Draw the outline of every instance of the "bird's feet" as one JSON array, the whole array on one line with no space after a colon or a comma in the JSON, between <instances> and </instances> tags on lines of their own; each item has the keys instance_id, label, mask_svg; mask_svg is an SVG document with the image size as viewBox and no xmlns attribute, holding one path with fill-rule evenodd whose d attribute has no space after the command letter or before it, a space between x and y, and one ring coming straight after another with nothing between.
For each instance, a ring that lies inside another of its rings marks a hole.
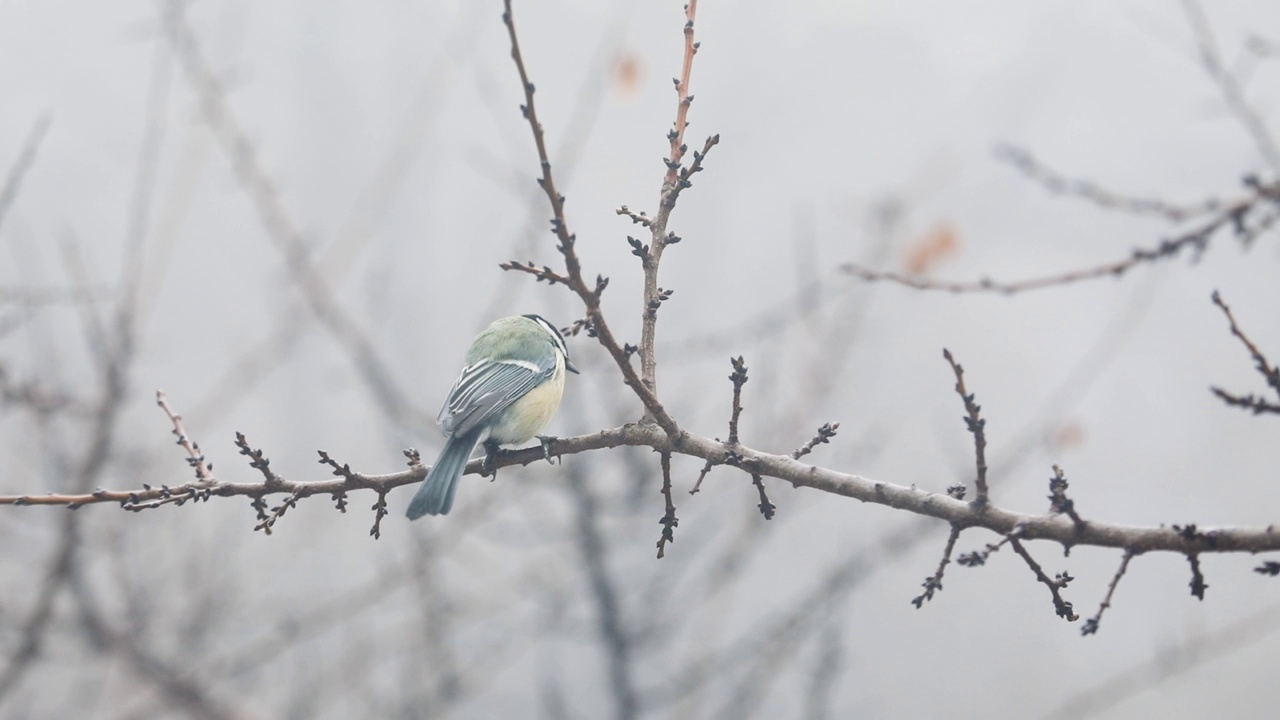
<instances>
[{"instance_id":1,"label":"bird's feet","mask_svg":"<svg viewBox=\"0 0 1280 720\"><path fill-rule=\"evenodd\" d=\"M536 436L539 441L543 451L544 457L550 464L555 464L552 458L550 450L550 443L558 439L554 436L546 435L538 435ZM563 464L563 460L561 456L560 463Z\"/></svg>"},{"instance_id":2,"label":"bird's feet","mask_svg":"<svg viewBox=\"0 0 1280 720\"><path fill-rule=\"evenodd\" d=\"M490 477L491 482L496 481L496 477L497 469L493 467L493 462L502 451L497 442L489 441L485 441L483 444L485 451L485 455L482 461L482 477Z\"/></svg>"}]
</instances>

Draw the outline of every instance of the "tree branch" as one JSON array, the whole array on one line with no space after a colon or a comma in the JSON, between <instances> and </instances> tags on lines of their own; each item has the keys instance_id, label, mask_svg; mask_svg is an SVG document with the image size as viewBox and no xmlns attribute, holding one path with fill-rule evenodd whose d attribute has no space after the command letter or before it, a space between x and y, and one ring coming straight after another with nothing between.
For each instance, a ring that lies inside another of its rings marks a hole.
<instances>
[{"instance_id":1,"label":"tree branch","mask_svg":"<svg viewBox=\"0 0 1280 720\"><path fill-rule=\"evenodd\" d=\"M1222 229L1229 229L1246 248L1257 236L1274 225L1279 218L1276 207L1280 202L1280 182L1264 184L1253 178L1245 178L1245 184L1252 192L1245 197L1222 207L1208 220L1170 239L1163 240L1153 247L1134 249L1127 258L1090 267L1021 280L1008 282L985 278L975 281L947 281L889 271L878 271L853 263L842 264L841 271L865 281L887 281L920 290L960 293L995 293L1009 295L1107 277L1120 277L1138 266L1174 259L1188 250L1195 259L1206 251L1210 242Z\"/></svg>"},{"instance_id":2,"label":"tree branch","mask_svg":"<svg viewBox=\"0 0 1280 720\"><path fill-rule=\"evenodd\" d=\"M666 412L653 389L641 380L630 361L630 354L617 341L601 310L600 295L584 281L580 262L575 249L576 237L570 232L564 210L565 197L557 191L547 150L542 126L538 119L534 96L535 88L528 75L520 49L512 12L511 0L504 0L503 22L507 28L511 46L511 56L517 68L526 102L521 106L522 112L530 127L540 163L541 177L537 180L550 202L553 216L551 222L553 232L559 241L558 249L564 258L567 279L562 281L583 301L596 338L612 357L623 375L623 380L636 394L645 406L646 414L673 438L678 438L681 431L673 418ZM504 263L503 269L516 269Z\"/></svg>"},{"instance_id":3,"label":"tree branch","mask_svg":"<svg viewBox=\"0 0 1280 720\"><path fill-rule=\"evenodd\" d=\"M1239 327L1230 308L1221 298L1220 294L1215 290L1211 296L1212 302L1223 311L1229 321L1231 333L1245 345L1255 364L1255 368L1263 377L1267 385L1280 397L1280 369L1272 365L1256 345ZM1210 387L1211 391L1229 405L1251 410L1255 414L1269 413L1280 414L1280 404L1253 395L1239 396L1217 387Z\"/></svg>"},{"instance_id":4,"label":"tree branch","mask_svg":"<svg viewBox=\"0 0 1280 720\"><path fill-rule=\"evenodd\" d=\"M956 378L955 390L961 397L967 414L965 418L966 428L974 436L976 469L975 481L976 495L973 501L975 505L980 507L989 501L987 477L985 422L980 415L980 407L976 404L974 395L967 392L964 381L962 366L955 361L950 351L944 348L944 357L950 365Z\"/></svg>"},{"instance_id":5,"label":"tree branch","mask_svg":"<svg viewBox=\"0 0 1280 720\"><path fill-rule=\"evenodd\" d=\"M1019 527L1022 540L1049 540L1063 545L1120 548L1138 552L1213 553L1280 551L1280 531L1272 527L1203 529L1190 533L1178 526L1142 527L1091 521L1082 529L1065 516L1021 513L991 505L980 511L970 503L914 486L898 485L800 462L788 455L766 453L739 444L734 450L743 459L739 462L753 472L831 494L901 510L969 528L984 528L1004 536ZM724 464L730 450L723 442L691 434L684 435L677 444L659 427L643 423L634 423L579 436L551 440L552 455L565 455L626 446L642 447ZM381 493L424 480L428 467L418 466L401 472L377 475L354 473L347 477L301 482L282 478L276 488L268 489L263 482L219 482L202 493L212 497L255 497L284 493L304 498L366 489ZM115 503L129 510L150 509L155 501L184 490L185 485L172 488L123 491L100 490L90 494L0 495L0 505L51 505L74 506ZM493 461L493 467L523 466L545 460L541 445L505 452ZM482 459L475 459L466 466L466 474L482 475Z\"/></svg>"}]
</instances>

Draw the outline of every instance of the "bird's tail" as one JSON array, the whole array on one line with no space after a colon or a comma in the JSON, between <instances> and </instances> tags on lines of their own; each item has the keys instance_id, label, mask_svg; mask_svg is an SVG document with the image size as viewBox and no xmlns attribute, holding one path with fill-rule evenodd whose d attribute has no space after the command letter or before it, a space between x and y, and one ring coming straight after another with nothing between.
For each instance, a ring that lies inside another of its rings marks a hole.
<instances>
[{"instance_id":1,"label":"bird's tail","mask_svg":"<svg viewBox=\"0 0 1280 720\"><path fill-rule=\"evenodd\" d=\"M443 515L448 513L452 506L458 482L473 451L480 438L481 429L477 428L466 435L449 437L443 450L408 507L406 514L411 521L425 515Z\"/></svg>"}]
</instances>

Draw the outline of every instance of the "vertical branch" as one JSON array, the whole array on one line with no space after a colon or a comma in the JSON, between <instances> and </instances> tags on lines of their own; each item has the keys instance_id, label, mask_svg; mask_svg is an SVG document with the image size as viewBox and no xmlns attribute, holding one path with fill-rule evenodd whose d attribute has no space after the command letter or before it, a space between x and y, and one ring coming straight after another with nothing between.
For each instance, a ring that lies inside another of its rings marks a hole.
<instances>
[{"instance_id":1,"label":"vertical branch","mask_svg":"<svg viewBox=\"0 0 1280 720\"><path fill-rule=\"evenodd\" d=\"M733 372L729 377L733 385L732 408L727 442L730 446L739 444L739 420L742 409L741 400L741 391L743 386L748 379L747 370L743 357L731 358Z\"/></svg>"},{"instance_id":2,"label":"vertical branch","mask_svg":"<svg viewBox=\"0 0 1280 720\"><path fill-rule=\"evenodd\" d=\"M668 542L674 542L674 528L678 525L678 521L672 495L670 459L671 461L671 454L664 451L661 455L661 465L663 476L662 492L665 502L665 515L659 520L663 528L657 547L657 558L662 559L665 555L665 547Z\"/></svg>"},{"instance_id":3,"label":"vertical branch","mask_svg":"<svg viewBox=\"0 0 1280 720\"><path fill-rule=\"evenodd\" d=\"M41 651L53 615L55 598L68 580L80 541L79 516L69 512L63 517L58 547L51 558L35 598L32 609L22 623L16 647L10 652L0 673L0 701L16 688L21 679L34 665Z\"/></svg>"},{"instance_id":4,"label":"vertical branch","mask_svg":"<svg viewBox=\"0 0 1280 720\"><path fill-rule=\"evenodd\" d=\"M636 394L645 406L645 417L656 422L672 438L678 438L681 431L673 418L666 412L651 385L645 383L631 364L631 353L614 337L601 309L600 298L607 280L601 276L592 288L583 278L581 267L575 248L575 235L569 231L564 212L564 198L556 188L542 127L538 119L534 98L535 88L529 77L521 53L513 17L511 0L504 0L503 21L507 29L511 47L511 56L517 68L525 98L521 110L532 131L539 160L541 173L538 182L549 200L552 211L551 227L559 242L558 249L564 258L567 278L561 280L584 302L591 327L597 340L610 353L622 374L624 381ZM512 262L500 266L507 270L526 270L520 264Z\"/></svg>"},{"instance_id":5,"label":"vertical branch","mask_svg":"<svg viewBox=\"0 0 1280 720\"><path fill-rule=\"evenodd\" d=\"M694 39L694 21L698 12L698 0L690 0L685 7L685 60L676 79L676 119L667 135L667 140L671 141L671 152L667 159L667 174L663 178L658 204L658 213L649 225L649 232L654 234L648 253L640 257L644 267L644 301L645 311L640 331L640 378L651 391L658 392L658 362L657 349L658 317L657 308L663 301L662 288L658 287L658 266L668 245L680 241L676 234L667 232L667 224L681 191L689 184L689 176L697 170L681 168L687 149L685 142L685 129L689 127L689 106L694 104L694 96L689 94L689 80L694 68L694 55L698 54L698 43ZM699 167L704 154L694 151L695 167ZM707 140L707 150L715 143L711 140Z\"/></svg>"},{"instance_id":6,"label":"vertical branch","mask_svg":"<svg viewBox=\"0 0 1280 720\"><path fill-rule=\"evenodd\" d=\"M69 481L71 493L85 493L107 467L115 442L115 432L127 390L127 366L131 358L127 353L134 328L131 314L122 311L120 332L122 336L114 347L107 346L95 317L86 309L84 329L90 345L99 351L97 371L101 374L101 396L95 404L83 455L77 460ZM37 593L34 606L23 622L18 646L8 657L0 676L0 699L11 692L39 657L53 619L55 601L60 591L73 580L79 556L85 549L79 515L68 511L60 523L59 544L47 566L45 576ZM34 129L21 164L29 165L48 122L43 120ZM11 186L15 192L25 167L15 168ZM80 277L82 287L88 287L87 281ZM79 506L69 505L70 511Z\"/></svg>"},{"instance_id":7,"label":"vertical branch","mask_svg":"<svg viewBox=\"0 0 1280 720\"><path fill-rule=\"evenodd\" d=\"M1273 171L1280 172L1280 149L1265 122L1249 104L1238 79L1225 65L1208 20L1201 5L1195 0L1183 0L1183 5L1194 35L1203 65L1206 71L1217 84L1229 109L1243 125L1253 140L1261 156Z\"/></svg>"},{"instance_id":8,"label":"vertical branch","mask_svg":"<svg viewBox=\"0 0 1280 720\"><path fill-rule=\"evenodd\" d=\"M946 568L950 561L958 538L963 529L959 524L953 524L940 561L935 574L926 578L922 585L924 592L911 600L916 609L921 609L925 601L931 601L935 593L943 590L942 581Z\"/></svg>"},{"instance_id":9,"label":"vertical branch","mask_svg":"<svg viewBox=\"0 0 1280 720\"><path fill-rule=\"evenodd\" d=\"M121 295L115 317L115 326L121 342L129 339L130 333L124 332L125 325L132 322L142 284L143 252L148 237L149 217L157 178L161 147L164 137L165 117L170 85L170 63L166 41L161 36L156 41L147 93L143 139L137 160L137 167L130 205L119 284ZM123 348L124 352L131 352L132 348Z\"/></svg>"},{"instance_id":10,"label":"vertical branch","mask_svg":"<svg viewBox=\"0 0 1280 720\"><path fill-rule=\"evenodd\" d=\"M771 520L775 513L776 507L769 499L763 484L763 477L757 473L752 473L752 481L758 492L760 502L757 506L765 520Z\"/></svg>"},{"instance_id":11,"label":"vertical branch","mask_svg":"<svg viewBox=\"0 0 1280 720\"><path fill-rule=\"evenodd\" d=\"M582 556L596 607L598 632L608 658L609 676L615 707L615 716L621 720L632 720L640 715L640 697L634 683L635 647L624 616L622 598L626 593L609 566L607 539L599 524L600 514L599 504L586 479L588 473L583 462L568 466L568 486L574 501L577 544Z\"/></svg>"},{"instance_id":12,"label":"vertical branch","mask_svg":"<svg viewBox=\"0 0 1280 720\"><path fill-rule=\"evenodd\" d=\"M671 147L667 173L664 182L664 193L675 186L679 165L686 149L683 143L685 130L689 124L687 118L693 96L689 93L692 64L694 56L699 48L699 44L694 40L694 26L698 0L691 0L685 5L686 21L683 32L685 41L684 56L681 75L676 84L678 101L676 117L669 138Z\"/></svg>"},{"instance_id":13,"label":"vertical branch","mask_svg":"<svg viewBox=\"0 0 1280 720\"><path fill-rule=\"evenodd\" d=\"M545 193L552 208L552 229L560 243L558 249L565 259L567 271L571 277L581 277L581 268L573 247L576 237L569 232L564 211L565 197L558 192L551 169L543 128L538 118L535 104L533 100L535 89L524 64L513 20L511 0L504 0L503 22L507 29L511 45L511 56L516 65L526 100L521 109L523 115L530 125L540 162L541 176L537 182Z\"/></svg>"},{"instance_id":14,"label":"vertical branch","mask_svg":"<svg viewBox=\"0 0 1280 720\"><path fill-rule=\"evenodd\" d=\"M8 211L15 201L24 177L34 162L39 147L51 123L50 117L46 115L39 118L30 131L17 160L11 168L0 191L0 226L2 226Z\"/></svg>"},{"instance_id":15,"label":"vertical branch","mask_svg":"<svg viewBox=\"0 0 1280 720\"><path fill-rule=\"evenodd\" d=\"M1065 514L1070 518L1077 528L1082 530L1085 523L1074 506L1074 502L1066 494L1069 484L1062 469L1057 465L1053 466L1054 476L1048 481L1051 494L1048 498L1050 502L1050 513Z\"/></svg>"},{"instance_id":16,"label":"vertical branch","mask_svg":"<svg viewBox=\"0 0 1280 720\"><path fill-rule=\"evenodd\" d=\"M973 502L977 505L985 505L988 501L987 465L985 455L986 442L985 433L985 421L980 416L980 406L975 403L975 395L967 392L964 382L963 367L955 361L950 351L944 348L944 357L951 366L956 378L955 390L962 398L967 414L965 418L967 430L974 435L976 468L975 486L976 496Z\"/></svg>"},{"instance_id":17,"label":"vertical branch","mask_svg":"<svg viewBox=\"0 0 1280 720\"><path fill-rule=\"evenodd\" d=\"M690 0L685 7L686 21L684 28L684 55L681 74L674 82L678 98L676 116L672 127L667 136L670 143L669 157L665 160L667 168L660 194L658 211L649 226L652 237L649 252L641 257L644 273L644 306L640 352L642 381L649 390L656 393L656 336L657 308L665 298L663 289L658 286L659 265L666 246L678 242L680 238L668 230L668 221L681 191L691 184L688 178L700 169L703 156L719 140L718 136L708 139L702 153L694 152L694 162L688 169L682 165L687 148L684 138L689 123L688 113L694 97L689 92L693 60L700 46L693 35L698 0Z\"/></svg>"},{"instance_id":18,"label":"vertical branch","mask_svg":"<svg viewBox=\"0 0 1280 720\"><path fill-rule=\"evenodd\" d=\"M1191 590L1191 594L1199 600L1203 601L1208 586L1200 566L1199 557L1197 553L1187 553L1187 557L1190 567L1192 578L1189 584Z\"/></svg>"}]
</instances>

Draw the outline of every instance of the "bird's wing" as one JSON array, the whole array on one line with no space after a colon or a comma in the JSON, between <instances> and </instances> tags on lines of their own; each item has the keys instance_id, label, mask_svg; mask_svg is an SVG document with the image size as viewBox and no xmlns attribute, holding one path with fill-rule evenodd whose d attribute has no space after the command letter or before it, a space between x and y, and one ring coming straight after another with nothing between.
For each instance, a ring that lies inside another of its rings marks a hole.
<instances>
[{"instance_id":1,"label":"bird's wing","mask_svg":"<svg viewBox=\"0 0 1280 720\"><path fill-rule=\"evenodd\" d=\"M437 418L446 434L457 435L464 434L496 416L525 394L552 376L555 370L554 355L547 360L536 362L517 360L483 360L464 369L451 390Z\"/></svg>"}]
</instances>

